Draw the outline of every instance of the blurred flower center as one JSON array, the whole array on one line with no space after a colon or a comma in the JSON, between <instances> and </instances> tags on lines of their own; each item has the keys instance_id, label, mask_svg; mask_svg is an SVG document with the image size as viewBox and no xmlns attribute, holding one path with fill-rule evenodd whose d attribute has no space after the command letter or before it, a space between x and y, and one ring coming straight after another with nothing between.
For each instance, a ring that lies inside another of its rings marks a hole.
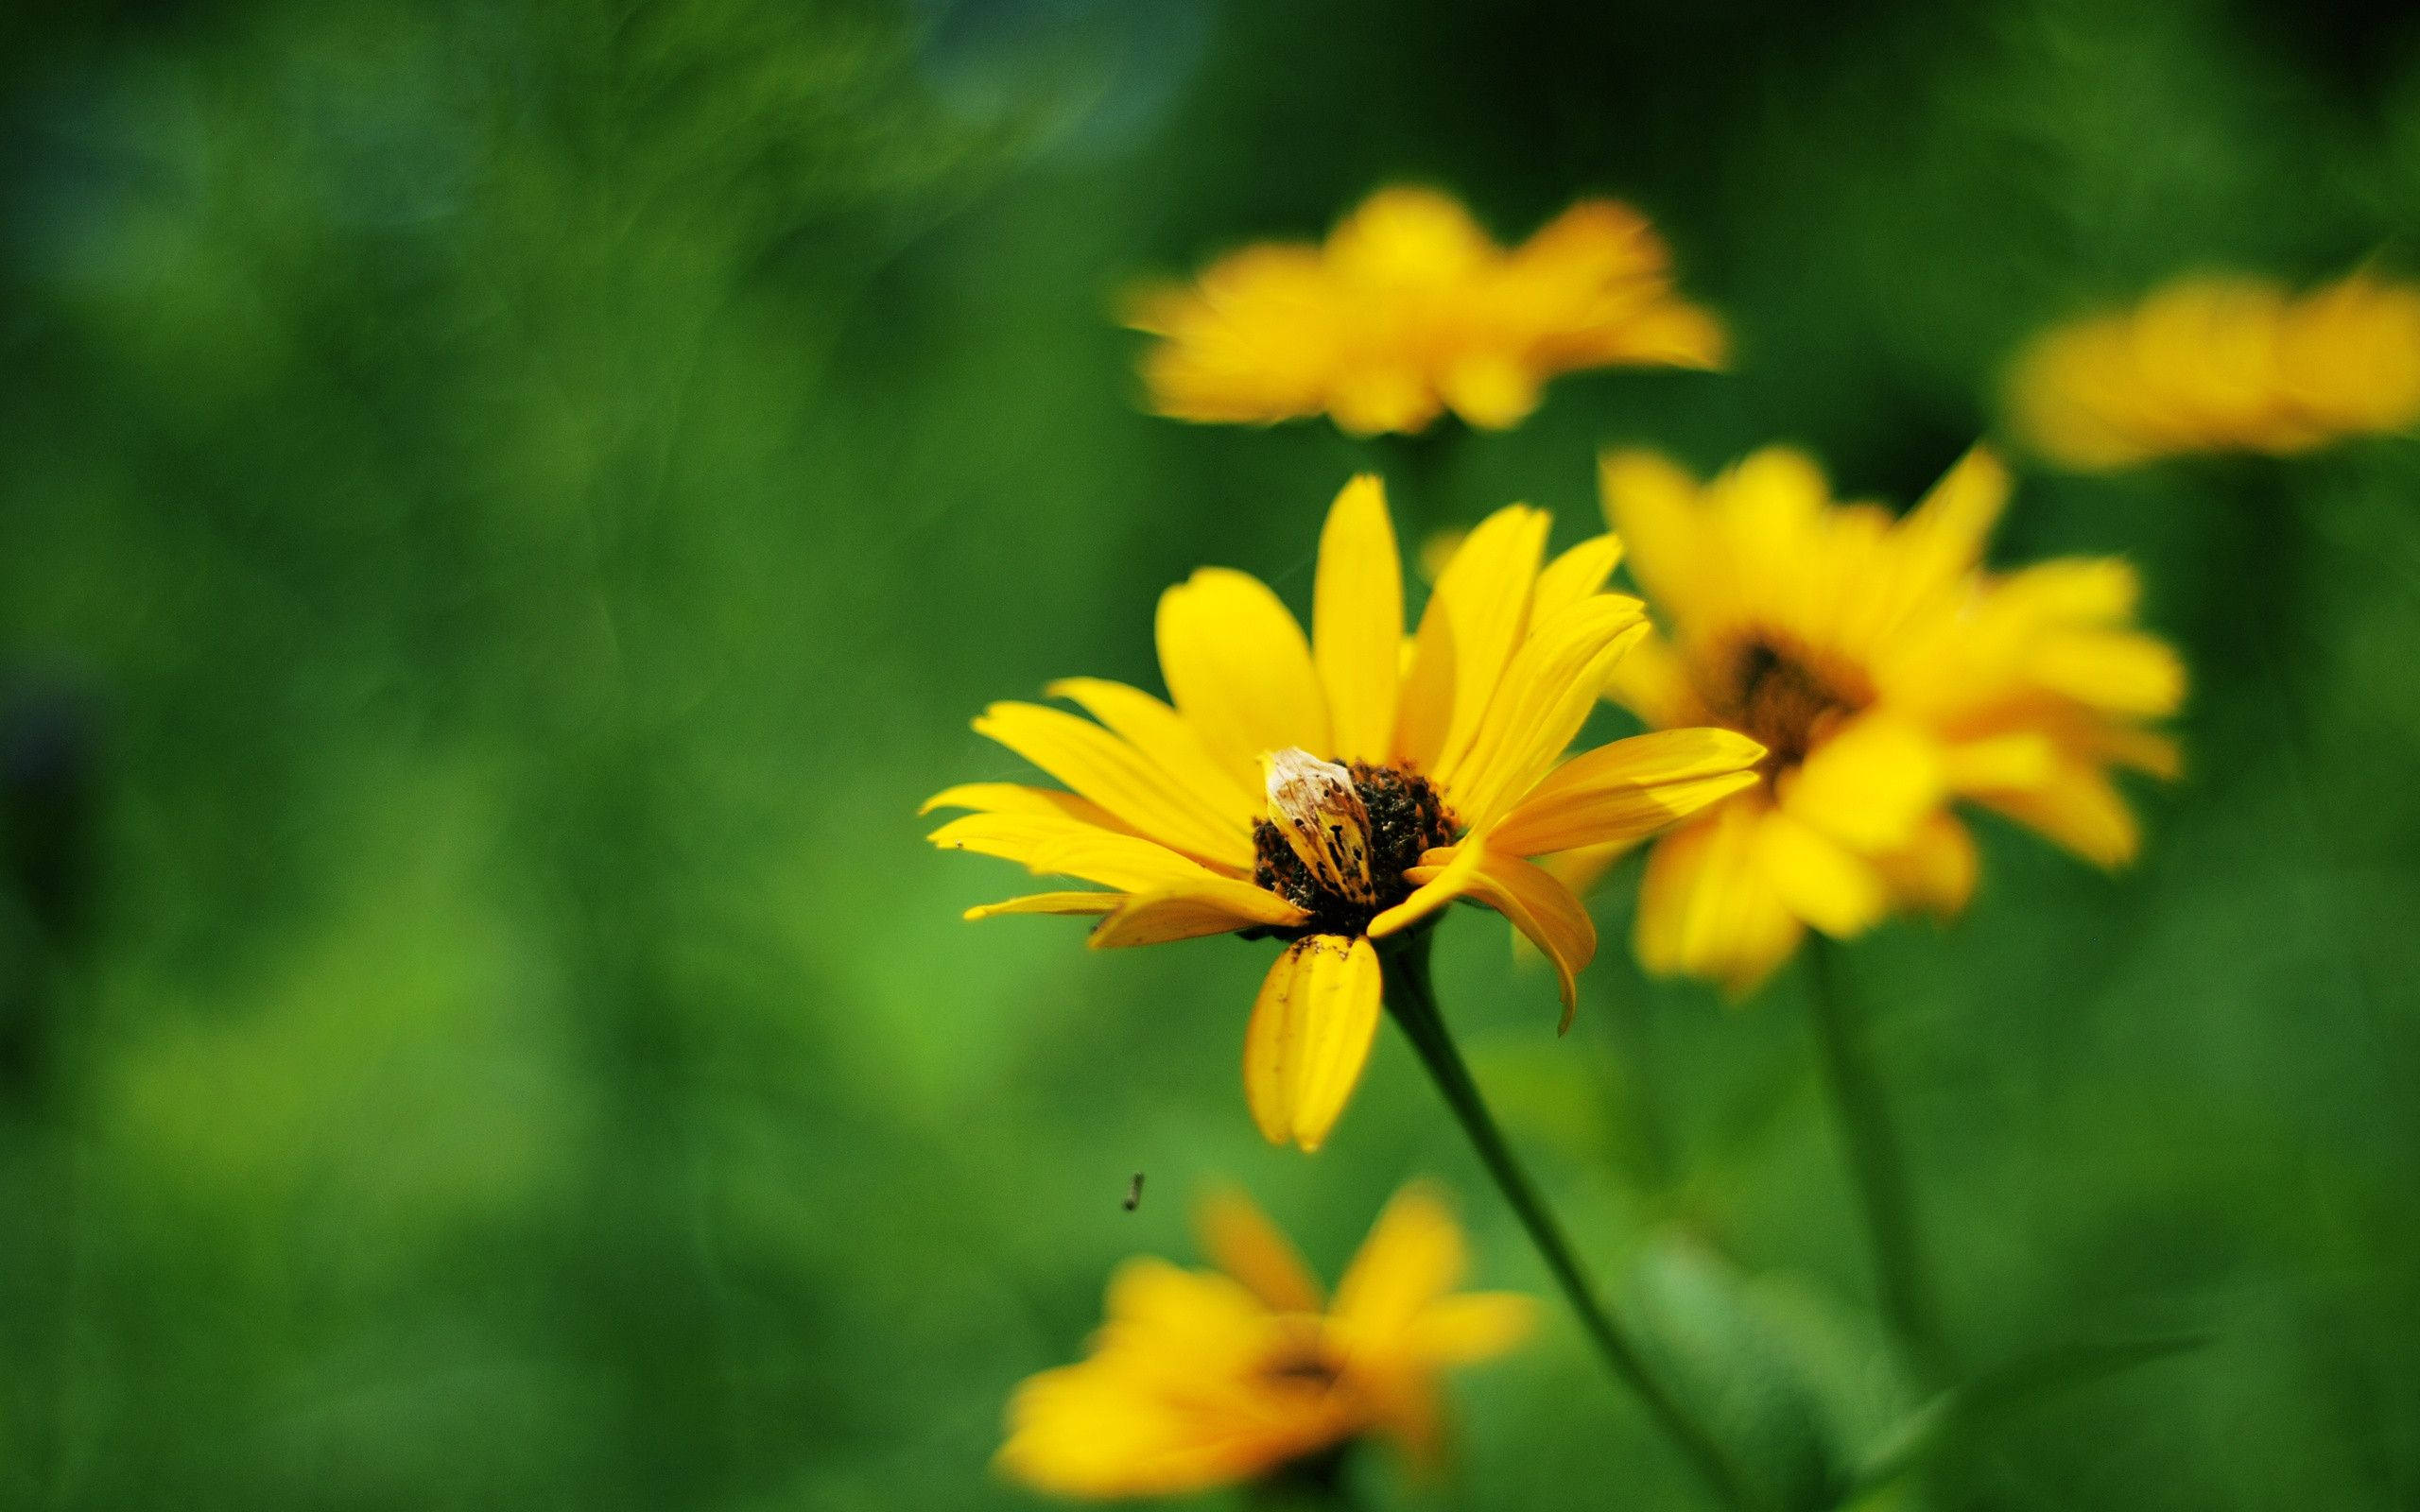
<instances>
[{"instance_id":1,"label":"blurred flower center","mask_svg":"<svg viewBox=\"0 0 2420 1512\"><path fill-rule=\"evenodd\" d=\"M1857 679L1819 671L1808 659L1766 638L1750 639L1730 664L1734 670L1728 686L1713 700L1728 724L1769 747L1764 768L1770 777L1796 767L1843 722L1872 700L1857 684Z\"/></svg>"},{"instance_id":2,"label":"blurred flower center","mask_svg":"<svg viewBox=\"0 0 2420 1512\"><path fill-rule=\"evenodd\" d=\"M1313 916L1295 935L1362 935L1374 916L1403 901L1413 889L1402 877L1429 850L1451 843L1453 825L1441 798L1428 780L1408 769L1356 762L1349 765L1323 761L1297 747L1266 758L1267 816L1254 824L1255 882Z\"/></svg>"}]
</instances>

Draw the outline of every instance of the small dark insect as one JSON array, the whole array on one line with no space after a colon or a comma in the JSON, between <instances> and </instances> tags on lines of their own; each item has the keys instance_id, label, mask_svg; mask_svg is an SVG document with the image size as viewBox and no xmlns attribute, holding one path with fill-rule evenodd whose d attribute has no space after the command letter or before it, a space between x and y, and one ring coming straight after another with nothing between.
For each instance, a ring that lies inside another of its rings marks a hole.
<instances>
[{"instance_id":1,"label":"small dark insect","mask_svg":"<svg viewBox=\"0 0 2420 1512\"><path fill-rule=\"evenodd\" d=\"M1122 1202L1123 1210L1130 1212L1136 1211L1140 1204L1145 1177L1143 1173L1138 1171L1132 1175L1128 1192Z\"/></svg>"}]
</instances>

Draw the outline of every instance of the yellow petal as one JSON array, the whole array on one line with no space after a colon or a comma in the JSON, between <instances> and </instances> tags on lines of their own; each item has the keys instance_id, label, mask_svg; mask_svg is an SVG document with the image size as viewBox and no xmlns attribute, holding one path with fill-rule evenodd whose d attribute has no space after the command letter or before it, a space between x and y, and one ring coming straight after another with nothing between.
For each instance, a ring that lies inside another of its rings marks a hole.
<instances>
[{"instance_id":1,"label":"yellow petal","mask_svg":"<svg viewBox=\"0 0 2420 1512\"><path fill-rule=\"evenodd\" d=\"M1720 728L1703 727L1662 731L1617 741L1579 755L1553 771L1507 815L1489 841L1493 847L1517 856L1532 856L1578 848L1633 843L1759 780L1753 768L1765 755L1764 747L1747 737Z\"/></svg>"},{"instance_id":2,"label":"yellow petal","mask_svg":"<svg viewBox=\"0 0 2420 1512\"><path fill-rule=\"evenodd\" d=\"M1644 968L1658 974L1685 974L1716 980L1737 997L1756 986L1795 949L1804 929L1757 865L1756 837L1771 809L1761 794L1751 791L1720 806L1710 815L1657 841L1642 879L1634 946Z\"/></svg>"},{"instance_id":3,"label":"yellow petal","mask_svg":"<svg viewBox=\"0 0 2420 1512\"><path fill-rule=\"evenodd\" d=\"M1075 678L1054 680L1046 690L1048 696L1075 702L1125 740L1204 808L1248 830L1260 812L1258 796L1236 781L1180 713L1165 702L1138 689L1108 679Z\"/></svg>"},{"instance_id":4,"label":"yellow petal","mask_svg":"<svg viewBox=\"0 0 2420 1512\"><path fill-rule=\"evenodd\" d=\"M1125 901L1127 895L1115 892L1093 891L1062 891L1026 895L989 904L969 908L961 917L970 922L1006 915L1086 915L1110 913Z\"/></svg>"},{"instance_id":5,"label":"yellow petal","mask_svg":"<svg viewBox=\"0 0 2420 1512\"><path fill-rule=\"evenodd\" d=\"M1006 782L979 782L955 785L926 799L918 811L919 816L948 808L982 813L1001 813L1062 816L1119 833L1132 833L1132 829L1092 801L1073 793Z\"/></svg>"},{"instance_id":6,"label":"yellow petal","mask_svg":"<svg viewBox=\"0 0 2420 1512\"><path fill-rule=\"evenodd\" d=\"M1703 525L1698 481L1682 468L1659 455L1637 449L1604 454L1599 462L1600 496L1608 523L1629 546L1631 574L1666 612L1683 613L1699 596L1692 591L1703 555Z\"/></svg>"},{"instance_id":7,"label":"yellow petal","mask_svg":"<svg viewBox=\"0 0 2420 1512\"><path fill-rule=\"evenodd\" d=\"M1148 892L1201 883L1235 882L1153 841L1099 828L1059 815L993 813L969 815L944 824L926 838L940 849L967 850L1019 862L1036 874L1068 876L1130 892Z\"/></svg>"},{"instance_id":8,"label":"yellow petal","mask_svg":"<svg viewBox=\"0 0 2420 1512\"><path fill-rule=\"evenodd\" d=\"M1936 739L1918 725L1876 712L1857 717L1810 753L1804 765L1778 783L1779 803L1789 814L1859 853L1873 853L1907 845L1917 825L1943 803L1945 788L1944 757Z\"/></svg>"},{"instance_id":9,"label":"yellow petal","mask_svg":"<svg viewBox=\"0 0 2420 1512\"><path fill-rule=\"evenodd\" d=\"M1711 723L1692 682L1685 663L1668 641L1652 630L1634 644L1616 664L1608 679L1604 696L1631 712L1651 728L1672 729Z\"/></svg>"},{"instance_id":10,"label":"yellow petal","mask_svg":"<svg viewBox=\"0 0 2420 1512\"><path fill-rule=\"evenodd\" d=\"M2110 713L2157 717L2174 713L2183 700L2187 679L2183 664L2172 648L2151 636L2122 631L2078 631L2050 636L2034 653L2029 669L2042 686Z\"/></svg>"},{"instance_id":11,"label":"yellow petal","mask_svg":"<svg viewBox=\"0 0 2420 1512\"><path fill-rule=\"evenodd\" d=\"M1197 1207L1196 1223L1205 1253L1223 1271L1242 1284L1270 1309L1285 1313L1317 1313L1324 1309L1324 1293L1292 1244L1246 1195L1231 1187L1214 1191Z\"/></svg>"},{"instance_id":12,"label":"yellow petal","mask_svg":"<svg viewBox=\"0 0 2420 1512\"><path fill-rule=\"evenodd\" d=\"M1356 1338L1393 1340L1408 1332L1421 1314L1460 1283L1467 1264L1463 1235L1440 1191L1426 1182L1414 1182L1392 1198L1339 1284L1331 1314Z\"/></svg>"},{"instance_id":13,"label":"yellow petal","mask_svg":"<svg viewBox=\"0 0 2420 1512\"><path fill-rule=\"evenodd\" d=\"M1495 851L1491 845L1466 843L1464 850L1478 852L1478 863L1468 873L1462 895L1496 909L1545 954L1557 972L1564 1011L1559 1032L1567 1031L1576 1008L1576 973L1592 960L1598 940L1594 923L1577 898L1550 874L1518 857ZM1428 868L1414 868L1406 875L1416 882L1429 880Z\"/></svg>"},{"instance_id":14,"label":"yellow petal","mask_svg":"<svg viewBox=\"0 0 2420 1512\"><path fill-rule=\"evenodd\" d=\"M1415 890L1400 902L1377 915L1367 928L1371 938L1384 938L1418 924L1469 890L1482 859L1481 838L1473 835L1459 845L1426 851L1417 871L1423 876Z\"/></svg>"},{"instance_id":15,"label":"yellow petal","mask_svg":"<svg viewBox=\"0 0 2420 1512\"><path fill-rule=\"evenodd\" d=\"M1899 538L1904 546L1903 568L1919 584L1936 589L1948 586L1979 567L1988 536L2002 512L2013 485L2007 468L1989 448L1979 446L1971 450L1941 478L1899 525Z\"/></svg>"},{"instance_id":16,"label":"yellow petal","mask_svg":"<svg viewBox=\"0 0 2420 1512\"><path fill-rule=\"evenodd\" d=\"M1853 937L1878 923L1887 912L1889 900L1881 876L1871 865L1784 810L1778 808L1765 816L1756 833L1756 853L1759 868L1786 906L1806 922L1835 938Z\"/></svg>"},{"instance_id":17,"label":"yellow petal","mask_svg":"<svg viewBox=\"0 0 2420 1512\"><path fill-rule=\"evenodd\" d=\"M1432 1360L1448 1365L1469 1364L1501 1354L1522 1342L1534 1329L1538 1312L1534 1298L1512 1293L1467 1293L1442 1297L1419 1315L1413 1332L1417 1348Z\"/></svg>"},{"instance_id":18,"label":"yellow petal","mask_svg":"<svg viewBox=\"0 0 2420 1512\"><path fill-rule=\"evenodd\" d=\"M1599 699L1610 672L1625 651L1647 632L1643 605L1623 595L1599 594L1570 606L1530 636L1509 666L1463 762L1440 767L1436 778L1461 821L1474 830L1486 827L1531 789L1570 743Z\"/></svg>"},{"instance_id":19,"label":"yellow petal","mask_svg":"<svg viewBox=\"0 0 2420 1512\"><path fill-rule=\"evenodd\" d=\"M1340 761L1387 762L1394 732L1401 642L1404 634L1401 564L1381 483L1374 475L1353 478L1334 503L1322 535L1314 596L1314 656L1332 718L1333 747L1314 752Z\"/></svg>"},{"instance_id":20,"label":"yellow petal","mask_svg":"<svg viewBox=\"0 0 2420 1512\"><path fill-rule=\"evenodd\" d=\"M1945 917L1961 912L1972 897L1979 874L1979 860L1974 840L1963 823L1948 812L1930 815L1902 850L1871 858L1897 901Z\"/></svg>"},{"instance_id":21,"label":"yellow petal","mask_svg":"<svg viewBox=\"0 0 2420 1512\"><path fill-rule=\"evenodd\" d=\"M1318 1150L1357 1086L1376 1029L1381 1001L1381 972L1375 951L1367 939L1313 935L1296 942L1275 962L1264 982L1247 1033L1244 1066L1247 1097L1263 1134L1273 1143L1292 1143L1307 1152Z\"/></svg>"},{"instance_id":22,"label":"yellow petal","mask_svg":"<svg viewBox=\"0 0 2420 1512\"><path fill-rule=\"evenodd\" d=\"M1113 949L1167 943L1252 928L1294 927L1306 921L1309 915L1266 890L1236 879L1214 878L1176 887L1130 895L1093 930L1086 942L1093 949Z\"/></svg>"},{"instance_id":23,"label":"yellow petal","mask_svg":"<svg viewBox=\"0 0 2420 1512\"><path fill-rule=\"evenodd\" d=\"M1440 781L1450 771L1476 734L1498 681L1524 635L1549 521L1543 512L1519 504L1495 511L1470 533L1438 581L1419 629L1412 683L1405 692L1405 726L1397 748ZM1441 709L1445 713L1442 729L1432 724Z\"/></svg>"},{"instance_id":24,"label":"yellow petal","mask_svg":"<svg viewBox=\"0 0 2420 1512\"><path fill-rule=\"evenodd\" d=\"M1558 556L1540 572L1533 593L1531 622L1543 625L1572 604L1600 591L1622 557L1620 537L1607 533L1587 540Z\"/></svg>"},{"instance_id":25,"label":"yellow petal","mask_svg":"<svg viewBox=\"0 0 2420 1512\"><path fill-rule=\"evenodd\" d=\"M1250 829L1196 799L1125 741L1100 726L1056 709L1004 701L993 705L973 723L976 730L1011 749L1102 807L1136 832L1205 862L1248 871L1255 860Z\"/></svg>"},{"instance_id":26,"label":"yellow petal","mask_svg":"<svg viewBox=\"0 0 2420 1512\"><path fill-rule=\"evenodd\" d=\"M2139 827L2121 795L2101 771L2077 764L2062 763L2050 780L2031 792L1979 794L1979 800L2029 826L2068 850L2104 868L2114 868L2132 861L2139 847Z\"/></svg>"},{"instance_id":27,"label":"yellow petal","mask_svg":"<svg viewBox=\"0 0 2420 1512\"><path fill-rule=\"evenodd\" d=\"M1264 584L1243 573L1208 567L1162 594L1155 627L1163 676L1175 704L1233 777L1253 793L1259 790L1259 757L1265 752L1299 747L1318 753L1331 748L1330 721L1308 644L1293 616Z\"/></svg>"}]
</instances>

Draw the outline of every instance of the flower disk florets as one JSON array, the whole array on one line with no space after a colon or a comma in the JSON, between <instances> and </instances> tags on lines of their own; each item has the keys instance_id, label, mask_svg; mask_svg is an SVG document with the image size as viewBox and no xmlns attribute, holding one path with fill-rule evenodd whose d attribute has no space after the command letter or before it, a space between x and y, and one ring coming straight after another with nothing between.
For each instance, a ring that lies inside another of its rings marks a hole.
<instances>
[{"instance_id":1,"label":"flower disk florets","mask_svg":"<svg viewBox=\"0 0 2420 1512\"><path fill-rule=\"evenodd\" d=\"M1436 788L1426 778L1409 768L1356 762L1344 766L1317 763L1322 770L1347 776L1321 811L1288 813L1284 800L1307 785L1297 782L1282 797L1276 772L1271 781L1271 816L1254 824L1254 882L1311 915L1300 928L1270 932L1290 939L1312 935L1359 936L1366 933L1371 919L1407 899L1414 887L1402 874L1420 864L1424 852L1452 843L1454 822ZM1344 857L1344 878L1340 882L1335 857Z\"/></svg>"},{"instance_id":2,"label":"flower disk florets","mask_svg":"<svg viewBox=\"0 0 2420 1512\"><path fill-rule=\"evenodd\" d=\"M1729 724L1766 747L1769 753L1761 768L1770 778L1802 765L1812 749L1870 703L1871 696L1849 686L1856 679L1819 670L1814 659L1771 637L1759 636L1750 640L1736 657L1728 689L1715 701Z\"/></svg>"}]
</instances>

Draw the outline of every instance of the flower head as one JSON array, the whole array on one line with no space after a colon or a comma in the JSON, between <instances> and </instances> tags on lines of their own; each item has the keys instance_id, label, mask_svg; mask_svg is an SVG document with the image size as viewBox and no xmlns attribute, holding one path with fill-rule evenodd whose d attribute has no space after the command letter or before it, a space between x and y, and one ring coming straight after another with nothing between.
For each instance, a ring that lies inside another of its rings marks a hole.
<instances>
[{"instance_id":1,"label":"flower head","mask_svg":"<svg viewBox=\"0 0 2420 1512\"><path fill-rule=\"evenodd\" d=\"M2029 346L2014 366L2009 393L2018 429L2041 453L2074 469L2109 470L2170 455L2230 451L2292 455L2351 437L2402 432L2420 422L2420 287L2388 282L2363 271L2299 297L2263 280L2208 276L2177 281L2132 309L2102 314L2051 329Z\"/></svg>"},{"instance_id":2,"label":"flower head","mask_svg":"<svg viewBox=\"0 0 2420 1512\"><path fill-rule=\"evenodd\" d=\"M1719 368L1725 336L1715 318L1674 294L1666 247L1641 215L1613 200L1581 201L1512 251L1498 247L1454 199L1430 190L1380 190L1336 227L1324 244L1258 243L1211 265L1193 284L1149 287L1132 300L1127 323L1161 338L1143 362L1154 409L1172 418L1203 421L1266 423L1325 413L1352 434L1422 431L1447 407L1477 427L1510 428L1534 410L1545 381L1572 369L1628 365Z\"/></svg>"},{"instance_id":3,"label":"flower head","mask_svg":"<svg viewBox=\"0 0 2420 1512\"><path fill-rule=\"evenodd\" d=\"M1010 1435L997 1459L1005 1472L1041 1490L1089 1499L1171 1495L1244 1483L1371 1435L1391 1437L1422 1465L1434 1460L1441 1442L1437 1382L1444 1367L1497 1355L1518 1342L1531 1323L1530 1299L1515 1295L1454 1293L1466 1265L1462 1236L1439 1194L1415 1184L1391 1201L1330 1301L1287 1240L1242 1196L1217 1197L1200 1211L1203 1244L1221 1269L1191 1272L1151 1258L1127 1262L1108 1287L1106 1322L1083 1363L1046 1371L1023 1383L1010 1404Z\"/></svg>"},{"instance_id":4,"label":"flower head","mask_svg":"<svg viewBox=\"0 0 2420 1512\"><path fill-rule=\"evenodd\" d=\"M1408 644L1397 545L1378 479L1363 476L1340 493L1322 536L1309 638L1270 589L1243 573L1205 568L1162 595L1157 619L1158 658L1173 704L1115 681L1070 678L1047 689L1094 717L1028 703L995 703L974 725L1071 790L991 782L951 787L925 806L974 811L933 832L935 845L1003 857L1096 888L1037 893L970 910L970 919L1003 914L1099 915L1094 947L1154 944L1229 932L1288 941L1265 980L1246 1035L1244 1078L1254 1116L1270 1140L1317 1148L1356 1086L1380 1014L1381 972L1374 942L1421 928L1456 899L1497 909L1535 941L1558 969L1567 1024L1578 971L1595 953L1595 927L1576 898L1530 858L1576 847L1634 841L1752 782L1762 747L1728 730L1674 730L1562 759L1623 653L1648 632L1639 600L1599 591L1620 556L1616 540L1602 535L1544 562L1548 517L1521 505L1500 510L1471 532L1438 580Z\"/></svg>"},{"instance_id":5,"label":"flower head","mask_svg":"<svg viewBox=\"0 0 2420 1512\"><path fill-rule=\"evenodd\" d=\"M1980 570L1982 548L2009 491L2008 474L1987 452L1972 452L1903 518L1877 506L1834 504L1822 472L1805 455L1779 447L1755 454L1703 487L1669 462L1640 452L1607 456L1601 473L1608 516L1633 545L1632 570L1669 632L1646 639L1616 670L1609 695L1655 726L1727 725L1768 748L1756 783L1659 841L1649 862L1636 921L1636 952L1651 970L1709 977L1743 993L1789 956L1808 926L1839 938L1859 934L1898 907L1962 909L1976 882L1976 850L1952 804L1969 799L2014 817L2092 862L2115 867L2135 853L2138 830L2109 775L2115 765L2171 776L2178 761L2171 744L2142 727L2179 707L2186 675L2171 649L2132 627L2136 579L2120 560L2059 558L1996 576Z\"/></svg>"}]
</instances>

